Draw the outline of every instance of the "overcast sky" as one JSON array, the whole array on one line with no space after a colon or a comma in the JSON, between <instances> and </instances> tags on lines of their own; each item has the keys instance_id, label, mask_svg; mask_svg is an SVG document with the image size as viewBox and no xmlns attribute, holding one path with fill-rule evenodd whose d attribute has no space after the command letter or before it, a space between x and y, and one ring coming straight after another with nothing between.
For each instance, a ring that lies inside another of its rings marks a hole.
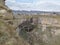
<instances>
[{"instance_id":1,"label":"overcast sky","mask_svg":"<svg viewBox=\"0 0 60 45\"><path fill-rule=\"evenodd\" d=\"M60 11L60 0L6 0L6 5L9 5L7 6L14 10L32 10L45 11Z\"/></svg>"}]
</instances>

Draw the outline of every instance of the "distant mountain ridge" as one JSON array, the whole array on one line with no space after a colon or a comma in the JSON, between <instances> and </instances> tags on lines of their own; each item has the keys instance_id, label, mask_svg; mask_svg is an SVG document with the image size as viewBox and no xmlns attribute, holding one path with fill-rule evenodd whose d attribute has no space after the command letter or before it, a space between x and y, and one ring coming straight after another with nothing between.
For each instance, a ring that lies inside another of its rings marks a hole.
<instances>
[{"instance_id":1,"label":"distant mountain ridge","mask_svg":"<svg viewBox=\"0 0 60 45\"><path fill-rule=\"evenodd\" d=\"M29 11L23 10L21 11L17 10L13 10L13 13L16 14L40 14L45 13L56 14L60 14L60 12L56 12L48 11Z\"/></svg>"}]
</instances>

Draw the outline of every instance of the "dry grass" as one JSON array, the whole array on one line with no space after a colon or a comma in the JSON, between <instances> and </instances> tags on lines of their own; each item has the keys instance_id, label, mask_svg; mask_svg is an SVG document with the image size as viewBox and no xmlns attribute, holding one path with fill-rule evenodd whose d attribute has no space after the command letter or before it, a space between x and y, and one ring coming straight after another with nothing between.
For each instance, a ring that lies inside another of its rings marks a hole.
<instances>
[{"instance_id":1,"label":"dry grass","mask_svg":"<svg viewBox=\"0 0 60 45\"><path fill-rule=\"evenodd\" d=\"M25 33L23 32L23 35L19 35L18 32L16 32L15 28L17 24L17 21L20 23L21 22L21 19L25 18L24 19L26 18L26 19L29 19L29 18L33 17L33 18L40 18L43 17L43 18L47 18L48 19L48 18L54 18L55 19L56 18L57 20L60 20L60 16L42 16L42 15L38 15L38 16L36 15L36 16L20 16L20 17L18 16L19 18L16 18L15 20L12 20L13 23L13 25L6 23L5 20L2 19L0 19L0 45L29 45L30 44L30 45L60 45L59 41L60 42L60 39L59 39L60 37L58 36L53 38L51 37L50 39L48 35L48 38L50 40L50 42L48 41L48 43L47 43L43 41L43 34L46 34L47 35L49 33L49 31L46 31L49 30L50 28L47 29L45 32L42 32L42 27L39 30L38 28L34 29L35 31L33 31L30 33L30 35L26 36L28 33L25 35ZM25 37L29 37L30 36L29 41L27 41ZM31 42L29 42L29 41L32 41L32 44L31 44ZM22 37L24 35L24 37ZM13 26L13 25L15 25ZM57 40L55 41L55 40ZM51 25L50 25L51 26ZM52 27L53 28L53 27ZM50 34L49 34L50 35Z\"/></svg>"}]
</instances>

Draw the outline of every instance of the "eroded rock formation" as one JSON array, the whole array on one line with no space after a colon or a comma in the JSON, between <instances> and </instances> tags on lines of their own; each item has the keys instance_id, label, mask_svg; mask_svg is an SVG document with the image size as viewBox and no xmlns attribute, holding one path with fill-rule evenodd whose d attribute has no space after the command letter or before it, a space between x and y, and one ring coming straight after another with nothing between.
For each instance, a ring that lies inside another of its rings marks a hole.
<instances>
[{"instance_id":1,"label":"eroded rock formation","mask_svg":"<svg viewBox=\"0 0 60 45\"><path fill-rule=\"evenodd\" d=\"M0 17L4 19L13 19L13 14L10 8L8 8L5 4L5 0L0 0Z\"/></svg>"}]
</instances>

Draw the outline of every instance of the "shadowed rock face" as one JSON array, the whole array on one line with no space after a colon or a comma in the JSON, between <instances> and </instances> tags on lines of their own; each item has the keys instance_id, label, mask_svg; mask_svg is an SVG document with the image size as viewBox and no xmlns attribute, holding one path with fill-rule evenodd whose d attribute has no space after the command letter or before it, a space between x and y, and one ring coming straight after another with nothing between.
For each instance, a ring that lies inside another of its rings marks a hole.
<instances>
[{"instance_id":1,"label":"shadowed rock face","mask_svg":"<svg viewBox=\"0 0 60 45\"><path fill-rule=\"evenodd\" d=\"M21 23L18 27L20 30L24 30L28 32L31 32L35 27L35 25L31 23L33 23L33 18L29 19L31 20L27 20Z\"/></svg>"}]
</instances>

